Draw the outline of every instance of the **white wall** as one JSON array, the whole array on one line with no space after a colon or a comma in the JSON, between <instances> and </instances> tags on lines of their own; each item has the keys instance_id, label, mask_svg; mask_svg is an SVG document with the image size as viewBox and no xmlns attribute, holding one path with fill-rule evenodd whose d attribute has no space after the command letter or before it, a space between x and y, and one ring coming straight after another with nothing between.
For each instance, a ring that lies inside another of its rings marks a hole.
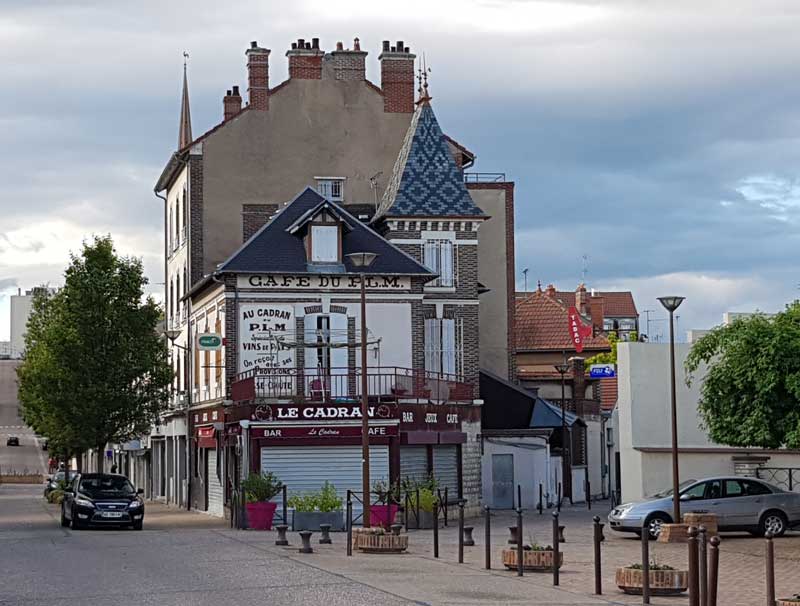
<instances>
[{"instance_id":1,"label":"white wall","mask_svg":"<svg viewBox=\"0 0 800 606\"><path fill-rule=\"evenodd\" d=\"M27 321L32 309L33 301L33 295L24 294L26 295L12 295L10 298L10 343L13 355L18 356L24 351L25 344L24 340L27 329Z\"/></svg>"},{"instance_id":2,"label":"white wall","mask_svg":"<svg viewBox=\"0 0 800 606\"><path fill-rule=\"evenodd\" d=\"M514 477L515 505L517 485L521 485L523 508L532 509L538 505L538 487L541 482L545 495L544 500L546 505L548 500L547 494L556 494L552 477L553 471L549 454L549 448L545 439L537 437L485 438L483 445L484 451L481 463L482 476L483 504L494 507L492 496L492 454L511 454L514 458Z\"/></svg>"}]
</instances>

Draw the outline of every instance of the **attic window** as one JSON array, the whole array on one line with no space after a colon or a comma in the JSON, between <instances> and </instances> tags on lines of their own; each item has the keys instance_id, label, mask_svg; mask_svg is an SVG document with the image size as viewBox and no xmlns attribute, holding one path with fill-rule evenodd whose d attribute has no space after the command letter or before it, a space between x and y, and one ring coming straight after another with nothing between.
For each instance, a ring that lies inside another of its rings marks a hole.
<instances>
[{"instance_id":1,"label":"attic window","mask_svg":"<svg viewBox=\"0 0 800 606\"><path fill-rule=\"evenodd\" d=\"M344 179L340 178L324 177L316 177L318 192L329 201L339 202L343 201L343 189Z\"/></svg>"},{"instance_id":2,"label":"attic window","mask_svg":"<svg viewBox=\"0 0 800 606\"><path fill-rule=\"evenodd\" d=\"M339 225L311 225L311 262L334 263L339 262Z\"/></svg>"}]
</instances>

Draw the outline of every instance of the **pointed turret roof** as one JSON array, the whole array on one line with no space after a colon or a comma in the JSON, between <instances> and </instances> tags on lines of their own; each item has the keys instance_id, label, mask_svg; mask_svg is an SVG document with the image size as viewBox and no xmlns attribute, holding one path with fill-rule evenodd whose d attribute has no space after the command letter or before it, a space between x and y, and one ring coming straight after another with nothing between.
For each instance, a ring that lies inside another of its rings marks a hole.
<instances>
[{"instance_id":1,"label":"pointed turret roof","mask_svg":"<svg viewBox=\"0 0 800 606\"><path fill-rule=\"evenodd\" d=\"M182 149L192 142L191 120L188 89L187 66L184 60L183 82L183 86L180 116L178 150Z\"/></svg>"},{"instance_id":2,"label":"pointed turret roof","mask_svg":"<svg viewBox=\"0 0 800 606\"><path fill-rule=\"evenodd\" d=\"M485 215L474 203L464 183L462 174L450 152L447 140L440 127L434 113L426 90L415 111L393 170L392 175L378 210L376 217L414 216L435 217L439 216L460 217L480 217Z\"/></svg>"}]
</instances>

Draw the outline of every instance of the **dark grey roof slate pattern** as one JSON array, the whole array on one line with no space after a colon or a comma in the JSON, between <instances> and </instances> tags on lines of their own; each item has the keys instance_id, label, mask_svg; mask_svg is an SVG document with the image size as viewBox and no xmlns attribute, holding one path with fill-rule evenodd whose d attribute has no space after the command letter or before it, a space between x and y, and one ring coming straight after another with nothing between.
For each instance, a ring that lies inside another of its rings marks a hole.
<instances>
[{"instance_id":1,"label":"dark grey roof slate pattern","mask_svg":"<svg viewBox=\"0 0 800 606\"><path fill-rule=\"evenodd\" d=\"M219 267L218 272L261 273L308 273L309 269L302 237L296 234L290 234L286 230L307 212L324 202L325 198L309 187L285 207ZM373 252L379 255L367 271L373 274L403 274L434 275L429 270L348 213L342 206L331 203L352 228L344 231L342 246L344 255L355 252ZM354 267L345 257L344 268L346 272L361 273L363 269ZM340 269L330 273L340 273Z\"/></svg>"}]
</instances>

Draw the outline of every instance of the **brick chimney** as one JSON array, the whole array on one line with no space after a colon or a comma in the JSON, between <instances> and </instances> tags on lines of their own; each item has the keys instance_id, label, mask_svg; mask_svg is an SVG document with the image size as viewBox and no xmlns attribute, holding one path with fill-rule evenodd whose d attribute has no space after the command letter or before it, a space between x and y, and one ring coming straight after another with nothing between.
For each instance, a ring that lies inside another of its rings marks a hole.
<instances>
[{"instance_id":1,"label":"brick chimney","mask_svg":"<svg viewBox=\"0 0 800 606\"><path fill-rule=\"evenodd\" d=\"M239 86L233 86L231 90L226 91L226 95L223 99L224 121L227 121L236 115L241 111L242 103L242 98L239 92Z\"/></svg>"},{"instance_id":2,"label":"brick chimney","mask_svg":"<svg viewBox=\"0 0 800 606\"><path fill-rule=\"evenodd\" d=\"M286 52L289 62L289 75L290 79L321 79L322 75L322 61L324 53L319 47L319 38L313 38L311 42L307 42L303 39L299 39L291 44L291 49Z\"/></svg>"},{"instance_id":3,"label":"brick chimney","mask_svg":"<svg viewBox=\"0 0 800 606\"><path fill-rule=\"evenodd\" d=\"M586 315L587 311L587 292L586 288L584 284L580 284L577 288L575 294L575 305L579 313Z\"/></svg>"},{"instance_id":4,"label":"brick chimney","mask_svg":"<svg viewBox=\"0 0 800 606\"><path fill-rule=\"evenodd\" d=\"M545 292L548 297L555 298L556 296L556 289L554 285L552 284L548 284L546 288Z\"/></svg>"},{"instance_id":5,"label":"brick chimney","mask_svg":"<svg viewBox=\"0 0 800 606\"><path fill-rule=\"evenodd\" d=\"M359 38L354 38L353 50L345 49L342 43L338 41L336 50L331 53L336 80L351 81L360 81L366 79L365 72L365 59L368 53L361 50Z\"/></svg>"},{"instance_id":6,"label":"brick chimney","mask_svg":"<svg viewBox=\"0 0 800 606\"><path fill-rule=\"evenodd\" d=\"M381 64L381 85L384 95L384 111L388 113L414 113L414 63L415 55L411 54L408 47L404 46L403 41L398 41L395 46L391 46L389 41L383 41L382 52L378 58Z\"/></svg>"},{"instance_id":7,"label":"brick chimney","mask_svg":"<svg viewBox=\"0 0 800 606\"><path fill-rule=\"evenodd\" d=\"M259 47L256 41L252 41L250 47L246 52L247 59L249 107L254 110L265 111L269 110L269 82L268 78L269 66L269 55L271 50Z\"/></svg>"},{"instance_id":8,"label":"brick chimney","mask_svg":"<svg viewBox=\"0 0 800 606\"><path fill-rule=\"evenodd\" d=\"M573 378L572 389L573 411L579 416L583 416L584 412L583 400L586 400L586 386L585 363L584 358L575 356L568 360L572 367Z\"/></svg>"},{"instance_id":9,"label":"brick chimney","mask_svg":"<svg viewBox=\"0 0 800 606\"><path fill-rule=\"evenodd\" d=\"M604 297L593 295L589 299L589 312L592 324L596 332L600 332L603 331L604 319Z\"/></svg>"}]
</instances>

